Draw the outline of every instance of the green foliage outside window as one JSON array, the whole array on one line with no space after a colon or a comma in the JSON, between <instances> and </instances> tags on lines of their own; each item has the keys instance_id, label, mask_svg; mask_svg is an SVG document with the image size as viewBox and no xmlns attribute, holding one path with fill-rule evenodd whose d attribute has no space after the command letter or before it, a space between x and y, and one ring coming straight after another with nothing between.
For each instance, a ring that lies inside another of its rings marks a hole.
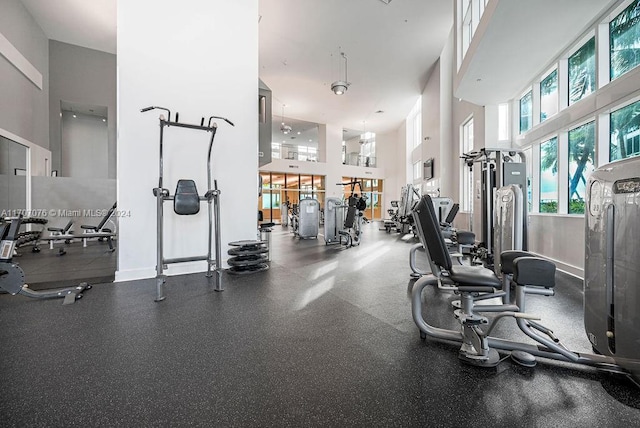
<instances>
[{"instance_id":1,"label":"green foliage outside window","mask_svg":"<svg viewBox=\"0 0 640 428\"><path fill-rule=\"evenodd\" d=\"M520 99L520 133L525 132L531 128L532 124L532 91L530 91Z\"/></svg>"},{"instance_id":2,"label":"green foliage outside window","mask_svg":"<svg viewBox=\"0 0 640 428\"><path fill-rule=\"evenodd\" d=\"M558 143L557 136L545 142L541 143L540 148L540 198L539 211L542 213L556 213L558 210L558 182L557 178L558 166Z\"/></svg>"},{"instance_id":3,"label":"green foliage outside window","mask_svg":"<svg viewBox=\"0 0 640 428\"><path fill-rule=\"evenodd\" d=\"M569 85L569 103L570 105L578 101L595 90L596 78L595 49L595 37L587 42L568 59Z\"/></svg>"},{"instance_id":4,"label":"green foliage outside window","mask_svg":"<svg viewBox=\"0 0 640 428\"><path fill-rule=\"evenodd\" d=\"M614 19L609 23L610 41L610 78L613 80L640 64L640 0L637 0L632 3Z\"/></svg>"},{"instance_id":5,"label":"green foliage outside window","mask_svg":"<svg viewBox=\"0 0 640 428\"><path fill-rule=\"evenodd\" d=\"M584 202L586 182L587 178L594 169L595 161L595 122L591 122L570 130L568 134L569 144L569 201L568 212L571 214L584 214Z\"/></svg>"},{"instance_id":6,"label":"green foliage outside window","mask_svg":"<svg viewBox=\"0 0 640 428\"><path fill-rule=\"evenodd\" d=\"M556 69L541 81L540 86L541 103L540 120L542 122L557 112L557 102L558 80L558 71Z\"/></svg>"},{"instance_id":7,"label":"green foliage outside window","mask_svg":"<svg viewBox=\"0 0 640 428\"><path fill-rule=\"evenodd\" d=\"M610 118L610 161L622 159L640 154L640 101L639 101L611 113Z\"/></svg>"}]
</instances>

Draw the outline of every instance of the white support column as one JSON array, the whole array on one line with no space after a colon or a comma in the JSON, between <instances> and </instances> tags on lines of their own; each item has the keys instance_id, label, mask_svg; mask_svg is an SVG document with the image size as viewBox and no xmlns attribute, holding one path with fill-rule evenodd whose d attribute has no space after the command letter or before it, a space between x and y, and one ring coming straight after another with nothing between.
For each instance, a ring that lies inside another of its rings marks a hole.
<instances>
[{"instance_id":1,"label":"white support column","mask_svg":"<svg viewBox=\"0 0 640 428\"><path fill-rule=\"evenodd\" d=\"M118 208L132 215L120 218L117 281L154 277L156 261L156 203L151 190L158 185L159 110L141 114L141 107L162 106L180 114L180 123L200 124L201 117L224 116L236 124L234 128L219 119L213 150L212 176L218 183L221 204L222 250L225 255L228 242L244 239L255 239L257 224L256 217L258 144L258 0L193 0L178 4L170 0L118 0L118 105L119 121L118 150ZM165 129L164 154L165 187L173 194L178 178L194 178L201 196L207 191L207 153L209 132L171 127ZM207 254L207 209L203 206L200 214L192 216L175 216L167 204L165 223L165 256L179 257ZM185 264L173 273L186 273L206 270L206 262Z\"/></svg>"}]
</instances>

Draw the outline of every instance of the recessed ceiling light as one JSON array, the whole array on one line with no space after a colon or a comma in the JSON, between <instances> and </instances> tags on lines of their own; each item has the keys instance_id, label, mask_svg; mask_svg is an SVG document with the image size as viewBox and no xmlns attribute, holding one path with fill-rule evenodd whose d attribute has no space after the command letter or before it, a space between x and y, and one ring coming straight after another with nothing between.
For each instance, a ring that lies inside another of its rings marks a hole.
<instances>
[{"instance_id":1,"label":"recessed ceiling light","mask_svg":"<svg viewBox=\"0 0 640 428\"><path fill-rule=\"evenodd\" d=\"M299 131L296 133L299 135L302 133Z\"/></svg>"},{"instance_id":2,"label":"recessed ceiling light","mask_svg":"<svg viewBox=\"0 0 640 428\"><path fill-rule=\"evenodd\" d=\"M76 118L77 117L76 114L73 114L73 118Z\"/></svg>"}]
</instances>

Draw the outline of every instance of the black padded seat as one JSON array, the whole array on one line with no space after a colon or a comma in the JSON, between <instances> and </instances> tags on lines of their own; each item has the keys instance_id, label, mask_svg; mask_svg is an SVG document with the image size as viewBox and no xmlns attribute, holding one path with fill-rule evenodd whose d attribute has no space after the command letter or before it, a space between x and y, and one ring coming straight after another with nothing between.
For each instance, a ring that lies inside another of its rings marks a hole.
<instances>
[{"instance_id":1,"label":"black padded seat","mask_svg":"<svg viewBox=\"0 0 640 428\"><path fill-rule=\"evenodd\" d=\"M521 257L534 257L534 255L530 253L525 251L515 250L508 250L500 253L500 261L501 265L500 268L502 273L507 274L514 274L514 259Z\"/></svg>"},{"instance_id":2,"label":"black padded seat","mask_svg":"<svg viewBox=\"0 0 640 428\"><path fill-rule=\"evenodd\" d=\"M450 273L449 278L455 282L458 286L463 287L475 286L482 287L491 287L495 289L500 289L502 286L500 279L490 270L483 267L473 266L452 266L449 272Z\"/></svg>"}]
</instances>

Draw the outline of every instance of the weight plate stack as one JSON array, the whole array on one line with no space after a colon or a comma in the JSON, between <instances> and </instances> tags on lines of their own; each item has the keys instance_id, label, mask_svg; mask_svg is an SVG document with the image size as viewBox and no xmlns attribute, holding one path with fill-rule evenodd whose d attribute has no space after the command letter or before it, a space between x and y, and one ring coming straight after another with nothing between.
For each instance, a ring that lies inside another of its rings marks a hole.
<instances>
[{"instance_id":1,"label":"weight plate stack","mask_svg":"<svg viewBox=\"0 0 640 428\"><path fill-rule=\"evenodd\" d=\"M263 271L269 269L268 260L268 249L266 241L251 240L238 241L230 242L229 245L233 247L227 253L233 257L229 258L228 263L231 267L228 272L232 274L243 275Z\"/></svg>"}]
</instances>

